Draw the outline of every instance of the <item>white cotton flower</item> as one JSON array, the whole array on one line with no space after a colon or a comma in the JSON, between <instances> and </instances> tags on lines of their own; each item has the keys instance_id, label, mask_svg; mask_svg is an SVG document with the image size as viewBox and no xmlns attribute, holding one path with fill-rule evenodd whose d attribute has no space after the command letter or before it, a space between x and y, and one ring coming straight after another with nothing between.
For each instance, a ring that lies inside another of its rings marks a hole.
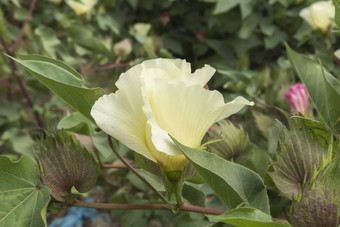
<instances>
[{"instance_id":1,"label":"white cotton flower","mask_svg":"<svg viewBox=\"0 0 340 227\"><path fill-rule=\"evenodd\" d=\"M74 0L66 0L67 4L74 10L77 16L79 16L85 14L90 14L91 11L93 7L97 4L98 0L82 0L78 1Z\"/></svg>"},{"instance_id":2,"label":"white cotton flower","mask_svg":"<svg viewBox=\"0 0 340 227\"><path fill-rule=\"evenodd\" d=\"M305 8L301 10L299 15L313 27L313 29L320 29L324 32L326 32L331 23L334 18L335 13L335 9L333 4L332 1L318 1Z\"/></svg>"},{"instance_id":3,"label":"white cotton flower","mask_svg":"<svg viewBox=\"0 0 340 227\"><path fill-rule=\"evenodd\" d=\"M127 56L131 53L132 49L132 44L130 39L125 39L117 43L113 46L114 53L117 55Z\"/></svg>"},{"instance_id":4,"label":"white cotton flower","mask_svg":"<svg viewBox=\"0 0 340 227\"><path fill-rule=\"evenodd\" d=\"M231 102L225 103L222 95L217 91L210 91L202 87L213 77L215 69L207 65L191 74L191 66L185 60L175 59L155 59L146 61L133 67L125 73L122 74L116 84L118 90L114 93L99 98L92 108L91 115L102 130L119 140L132 150L157 163L164 171L182 171L188 161L171 139L169 135L188 147L196 148L200 146L204 136L212 124L241 110L244 106L254 104L239 96Z\"/></svg>"}]
</instances>

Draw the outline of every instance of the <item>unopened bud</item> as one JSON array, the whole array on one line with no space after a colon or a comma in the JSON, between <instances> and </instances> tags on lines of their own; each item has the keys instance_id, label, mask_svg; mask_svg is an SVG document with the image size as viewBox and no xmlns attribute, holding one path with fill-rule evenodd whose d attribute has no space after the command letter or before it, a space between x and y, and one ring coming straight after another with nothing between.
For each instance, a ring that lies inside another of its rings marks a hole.
<instances>
[{"instance_id":1,"label":"unopened bud","mask_svg":"<svg viewBox=\"0 0 340 227\"><path fill-rule=\"evenodd\" d=\"M204 141L208 144L207 146L210 151L228 160L232 159L238 162L242 162L246 161L248 152L251 146L249 138L247 134L241 126L239 128L229 121L224 120L216 123L212 126L204 137ZM213 142L206 142L211 141ZM216 140L216 142L213 141Z\"/></svg>"},{"instance_id":2,"label":"unopened bud","mask_svg":"<svg viewBox=\"0 0 340 227\"><path fill-rule=\"evenodd\" d=\"M48 135L47 138L40 141L37 146L36 151L41 167L41 172L40 174L44 185L51 189L52 193L51 194L56 200L61 201L71 202L70 200L74 199L74 196L70 194L73 185L79 192L88 192L96 183L98 169L94 160L91 155L74 137L63 132L55 132L55 133Z\"/></svg>"},{"instance_id":3,"label":"unopened bud","mask_svg":"<svg viewBox=\"0 0 340 227\"><path fill-rule=\"evenodd\" d=\"M298 83L294 85L290 87L289 87L288 91L284 95L287 101L289 102L291 111L292 113L301 112L299 113L304 114L307 112L309 100L309 96L304 84L300 83Z\"/></svg>"}]
</instances>

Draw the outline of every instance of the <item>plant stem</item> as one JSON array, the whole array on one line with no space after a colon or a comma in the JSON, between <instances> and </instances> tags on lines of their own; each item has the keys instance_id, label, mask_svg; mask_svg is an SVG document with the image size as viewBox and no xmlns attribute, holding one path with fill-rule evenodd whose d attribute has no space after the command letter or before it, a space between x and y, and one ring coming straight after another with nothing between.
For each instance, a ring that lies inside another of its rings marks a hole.
<instances>
[{"instance_id":1,"label":"plant stem","mask_svg":"<svg viewBox=\"0 0 340 227\"><path fill-rule=\"evenodd\" d=\"M220 215L226 212L226 211L209 208L201 207L188 204L184 203L182 205L180 208L176 205L160 204L120 204L98 203L92 203L81 201L75 201L72 205L72 206L79 207L86 207L100 209L126 210L174 210L189 211L197 213L200 213L216 215Z\"/></svg>"},{"instance_id":2,"label":"plant stem","mask_svg":"<svg viewBox=\"0 0 340 227\"><path fill-rule=\"evenodd\" d=\"M103 164L102 167L105 168L126 168L124 169L128 168L124 165L118 164ZM136 167L134 165L131 166Z\"/></svg>"},{"instance_id":3,"label":"plant stem","mask_svg":"<svg viewBox=\"0 0 340 227\"><path fill-rule=\"evenodd\" d=\"M92 203L81 201L76 201L71 205L74 207L81 207L92 208L101 209L124 210L158 210L187 211L197 213L209 214L214 215L220 215L226 213L227 211L210 208L208 208L192 205L185 203L183 203L180 208L176 205L172 204L122 204L98 203ZM283 221L287 222L288 221L284 219L272 218L273 221Z\"/></svg>"},{"instance_id":4,"label":"plant stem","mask_svg":"<svg viewBox=\"0 0 340 227\"><path fill-rule=\"evenodd\" d=\"M18 76L17 72L17 68L15 63L14 60L10 59L10 63L12 71L13 76L14 76L18 83L22 93L26 99L29 106L32 110L34 114L35 118L42 133L44 137L46 136L46 132L44 130L43 122L39 114L34 108L34 104L30 96L26 87L26 85L22 79ZM14 56L14 53L10 50L9 49L3 37L1 37L1 42L8 55L13 56Z\"/></svg>"},{"instance_id":5,"label":"plant stem","mask_svg":"<svg viewBox=\"0 0 340 227\"><path fill-rule=\"evenodd\" d=\"M170 205L171 206L168 200L156 189L141 175L137 172L135 168L128 162L125 159L117 150L113 144L112 141L111 136L108 135L108 141L110 146L113 151L125 166L126 166L139 178L153 190L161 199L164 203L169 204L167 205L166 205L169 210Z\"/></svg>"},{"instance_id":6,"label":"plant stem","mask_svg":"<svg viewBox=\"0 0 340 227\"><path fill-rule=\"evenodd\" d=\"M17 37L16 36L16 40L13 43L10 48L10 52L14 52L19 42L20 42L25 29L29 21L31 16L36 3L36 0L32 0L31 3L29 10L23 25L22 26L20 31Z\"/></svg>"}]
</instances>

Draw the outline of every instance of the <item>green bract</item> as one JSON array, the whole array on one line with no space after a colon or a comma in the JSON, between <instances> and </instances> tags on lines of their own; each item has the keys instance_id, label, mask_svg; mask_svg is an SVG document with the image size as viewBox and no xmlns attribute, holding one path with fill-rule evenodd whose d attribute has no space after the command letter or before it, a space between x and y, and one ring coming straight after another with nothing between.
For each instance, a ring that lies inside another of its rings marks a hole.
<instances>
[{"instance_id":1,"label":"green bract","mask_svg":"<svg viewBox=\"0 0 340 227\"><path fill-rule=\"evenodd\" d=\"M37 146L36 151L41 167L40 175L44 184L52 190L51 194L56 200L61 201L70 202L74 199L71 193L71 189L73 186L80 192L88 192L96 183L98 170L95 162L92 156L74 137L63 132L55 132L55 134L48 135L48 137L40 142Z\"/></svg>"}]
</instances>

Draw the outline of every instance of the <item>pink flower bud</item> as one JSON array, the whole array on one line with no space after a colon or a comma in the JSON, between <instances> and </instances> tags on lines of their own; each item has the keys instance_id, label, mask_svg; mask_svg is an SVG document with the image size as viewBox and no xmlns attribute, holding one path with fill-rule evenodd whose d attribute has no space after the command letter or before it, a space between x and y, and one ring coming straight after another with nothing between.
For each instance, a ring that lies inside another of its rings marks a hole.
<instances>
[{"instance_id":1,"label":"pink flower bud","mask_svg":"<svg viewBox=\"0 0 340 227\"><path fill-rule=\"evenodd\" d=\"M196 32L196 36L198 40L202 42L204 39L203 33L199 30Z\"/></svg>"},{"instance_id":2,"label":"pink flower bud","mask_svg":"<svg viewBox=\"0 0 340 227\"><path fill-rule=\"evenodd\" d=\"M160 17L160 19L164 25L168 23L170 20L169 13L166 11L164 11Z\"/></svg>"},{"instance_id":3,"label":"pink flower bud","mask_svg":"<svg viewBox=\"0 0 340 227\"><path fill-rule=\"evenodd\" d=\"M304 84L300 83L298 83L290 87L284 95L285 99L289 102L291 111L293 113L299 112L303 114L305 114L307 110L309 101L309 96L305 87Z\"/></svg>"}]
</instances>

